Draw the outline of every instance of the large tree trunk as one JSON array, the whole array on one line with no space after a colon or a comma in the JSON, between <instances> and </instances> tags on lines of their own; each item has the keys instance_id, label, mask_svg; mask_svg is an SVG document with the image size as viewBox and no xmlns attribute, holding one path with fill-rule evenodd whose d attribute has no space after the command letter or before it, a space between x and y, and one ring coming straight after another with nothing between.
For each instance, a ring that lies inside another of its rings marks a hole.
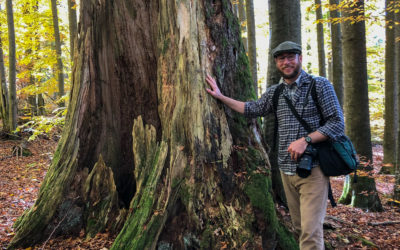
<instances>
[{"instance_id":1,"label":"large tree trunk","mask_svg":"<svg viewBox=\"0 0 400 250\"><path fill-rule=\"evenodd\" d=\"M248 54L251 74L252 76L255 92L256 96L258 96L258 85L257 68L257 64L256 35L255 22L254 7L253 0L246 0L246 12L247 28L248 50Z\"/></svg>"},{"instance_id":2,"label":"large tree trunk","mask_svg":"<svg viewBox=\"0 0 400 250\"><path fill-rule=\"evenodd\" d=\"M58 97L60 98L64 96L64 74L62 58L61 45L58 17L57 8L57 0L51 0L51 5L53 21L54 34L55 42L55 46L57 58L57 68L56 72L58 76ZM60 101L58 106L63 106L65 105L64 101Z\"/></svg>"},{"instance_id":3,"label":"large tree trunk","mask_svg":"<svg viewBox=\"0 0 400 250\"><path fill-rule=\"evenodd\" d=\"M1 29L0 31L0 117L2 120L3 126L3 130L5 131L9 131L9 121L8 102L8 92L6 82L5 68L4 61L3 46L1 36ZM0 6L0 12L1 10L1 4ZM1 22L0 25L1 27Z\"/></svg>"},{"instance_id":4,"label":"large tree trunk","mask_svg":"<svg viewBox=\"0 0 400 250\"><path fill-rule=\"evenodd\" d=\"M77 21L76 4L76 0L68 0L68 12L69 28L70 48L70 56L72 63L74 59L74 58L75 38L76 40L77 34Z\"/></svg>"},{"instance_id":5,"label":"large tree trunk","mask_svg":"<svg viewBox=\"0 0 400 250\"><path fill-rule=\"evenodd\" d=\"M324 37L324 32L323 23L320 22L316 24L317 34L318 55L318 59L319 73L320 76L326 77L326 65L325 58ZM316 20L322 20L323 18L322 11L321 0L315 0L316 7L317 6L318 6L316 10Z\"/></svg>"},{"instance_id":6,"label":"large tree trunk","mask_svg":"<svg viewBox=\"0 0 400 250\"><path fill-rule=\"evenodd\" d=\"M386 173L394 174L394 168L396 149L395 144L396 146L397 126L397 112L398 114L397 105L397 87L396 85L398 80L396 74L399 66L396 62L395 39L395 27L396 25L394 21L395 15L394 10L388 8L393 8L394 1L386 0L386 35L385 58L385 109L384 116L385 122L384 133L383 148L384 152L383 167Z\"/></svg>"},{"instance_id":7,"label":"large tree trunk","mask_svg":"<svg viewBox=\"0 0 400 250\"><path fill-rule=\"evenodd\" d=\"M373 169L371 164L372 160L371 134L370 130L369 111L367 69L366 52L365 21L360 21L353 24L348 21L343 24L343 44L344 64L345 96L345 103L344 108L346 116L346 133L351 139L357 151L360 155L365 164L361 164L359 168L360 175L357 183L350 182L350 177L345 185L352 187L344 188L340 201L346 201L351 200L347 197L351 196L352 206L370 210L371 211L381 211L382 207L377 193L374 178L369 176ZM358 16L362 16L364 12L364 1L360 0L344 12L344 17L351 17L355 19Z\"/></svg>"},{"instance_id":8,"label":"large tree trunk","mask_svg":"<svg viewBox=\"0 0 400 250\"><path fill-rule=\"evenodd\" d=\"M280 75L277 69L273 56L271 56L271 51L282 42L288 40L301 44L301 23L300 0L293 0L273 1L269 0L269 6L270 38L269 58L268 62L267 83L268 87L278 83L281 76ZM275 120L274 115L270 114L264 120L264 128L263 135L265 142L269 145L271 149L276 149L269 152L272 168L272 181L273 189L277 199L285 203L286 203L286 200L278 166L277 155L277 146L273 147L274 139L274 126Z\"/></svg>"},{"instance_id":9,"label":"large tree trunk","mask_svg":"<svg viewBox=\"0 0 400 250\"><path fill-rule=\"evenodd\" d=\"M11 131L16 129L17 123L17 110L16 87L16 53L15 32L14 25L13 8L11 0L6 0L7 19L8 27L9 54L9 88L8 95L9 93L8 99L9 111L9 127Z\"/></svg>"},{"instance_id":10,"label":"large tree trunk","mask_svg":"<svg viewBox=\"0 0 400 250\"><path fill-rule=\"evenodd\" d=\"M342 45L341 22L336 22L331 24L331 37L332 59L332 82L341 107L343 107L344 100L344 93L343 72L343 68ZM337 10L330 10L330 18L340 18L340 12ZM337 5L341 2L338 0L331 0L328 2L332 5Z\"/></svg>"},{"instance_id":11,"label":"large tree trunk","mask_svg":"<svg viewBox=\"0 0 400 250\"><path fill-rule=\"evenodd\" d=\"M228 1L195 1L136 0L132 1L81 1L79 36L67 123L60 143L35 205L16 222L16 233L11 246L27 246L44 239L53 231L57 234L79 233L83 227L88 236L107 229L116 233L123 227L114 244L113 249L152 249L169 246L176 249L207 248L272 248L276 246L285 249L297 248L296 243L278 222L270 192L270 181L261 152L257 147L246 120L217 102L205 92L205 73L214 73L225 94L242 100L254 97L248 64L240 38L239 26Z\"/></svg>"}]
</instances>

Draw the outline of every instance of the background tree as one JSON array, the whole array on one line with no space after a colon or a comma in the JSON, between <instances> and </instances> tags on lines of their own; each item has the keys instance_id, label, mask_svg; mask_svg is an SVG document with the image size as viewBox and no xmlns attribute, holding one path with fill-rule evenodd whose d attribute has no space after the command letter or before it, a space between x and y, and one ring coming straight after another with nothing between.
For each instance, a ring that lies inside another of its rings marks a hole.
<instances>
[{"instance_id":1,"label":"background tree","mask_svg":"<svg viewBox=\"0 0 400 250\"><path fill-rule=\"evenodd\" d=\"M397 23L398 24L394 26L395 30L395 41L396 39L395 46L395 61L397 65L395 73L397 76L397 85L398 89L397 96L397 109L400 110L400 71L399 67L400 63L400 12L396 12L398 13L395 13L395 19ZM397 132L396 153L397 151L396 158L396 162L395 179L396 179L394 187L394 193L393 197L395 201L400 201L400 155L399 151L400 147L400 115L398 115L397 118Z\"/></svg>"},{"instance_id":2,"label":"background tree","mask_svg":"<svg viewBox=\"0 0 400 250\"><path fill-rule=\"evenodd\" d=\"M396 147L393 145L396 145L397 128L396 124L397 124L396 114L398 113L396 98L397 98L397 87L396 85L398 81L396 74L399 66L396 62L395 39L395 14L394 1L386 0L385 4L386 6L386 34L385 57L385 111L384 116L385 122L383 143L384 157L383 161L384 165L383 166L384 172L393 174L395 161Z\"/></svg>"},{"instance_id":3,"label":"background tree","mask_svg":"<svg viewBox=\"0 0 400 250\"><path fill-rule=\"evenodd\" d=\"M245 51L248 51L247 34L247 26L246 17L245 0L239 0L238 3L238 11L240 24L242 35L243 45L244 43ZM243 36L244 33L245 34L246 32L246 36Z\"/></svg>"},{"instance_id":4,"label":"background tree","mask_svg":"<svg viewBox=\"0 0 400 250\"><path fill-rule=\"evenodd\" d=\"M317 22L316 26L317 30L317 35L318 55L319 75L325 77L327 77L326 72L325 53L324 42L324 32L323 23L318 21L323 19L322 11L321 0L315 0L316 10L316 18Z\"/></svg>"},{"instance_id":5,"label":"background tree","mask_svg":"<svg viewBox=\"0 0 400 250\"><path fill-rule=\"evenodd\" d=\"M335 8L330 10L330 16L332 20L331 25L331 37L332 59L331 61L332 65L332 81L337 96L340 104L343 107L344 92L343 89L344 88L343 83L343 68L342 45L342 39L340 18L341 16L339 11ZM332 6L337 6L341 2L338 0L330 0L329 3Z\"/></svg>"},{"instance_id":6,"label":"background tree","mask_svg":"<svg viewBox=\"0 0 400 250\"><path fill-rule=\"evenodd\" d=\"M52 232L56 235L73 233L78 235L82 228L89 237L106 229L116 233L125 224L114 245L115 249L141 249L172 245L178 249L235 247L296 249L297 245L278 222L270 192L270 183L262 152L255 145L252 131L247 126L247 120L218 103L205 92L205 73L214 73L224 94L243 100L255 97L247 59L240 38L239 26L228 1L161 1L135 0L128 4L123 1L82 1L80 8L80 25L74 76L66 125L52 164L41 187L39 196L34 206L16 222L16 233L11 246L27 246L44 239Z\"/></svg>"},{"instance_id":7,"label":"background tree","mask_svg":"<svg viewBox=\"0 0 400 250\"><path fill-rule=\"evenodd\" d=\"M4 61L3 46L1 37L2 33L0 29L0 117L2 120L3 126L3 130L5 131L9 131L9 122L8 101L8 92L6 82L5 68ZM1 7L1 3L0 6L0 12L2 11ZM1 28L1 24L0 22L0 26Z\"/></svg>"},{"instance_id":8,"label":"background tree","mask_svg":"<svg viewBox=\"0 0 400 250\"><path fill-rule=\"evenodd\" d=\"M269 53L267 79L267 87L271 86L278 83L281 76L277 70L273 56L271 56L271 51L282 42L288 40L301 44L301 21L300 0L284 0L282 1L269 1L269 18L270 30ZM277 161L277 146L273 147L274 141L274 128L275 120L274 115L271 114L264 119L264 139L271 149L276 149L269 152L272 168L272 183L274 192L279 200L284 201L286 200L283 188Z\"/></svg>"},{"instance_id":9,"label":"background tree","mask_svg":"<svg viewBox=\"0 0 400 250\"><path fill-rule=\"evenodd\" d=\"M256 96L258 96L258 88L257 67L257 58L256 35L255 24L254 7L253 0L246 0L246 10L247 30L248 52L249 63L250 65L250 69L252 76Z\"/></svg>"},{"instance_id":10,"label":"background tree","mask_svg":"<svg viewBox=\"0 0 400 250\"><path fill-rule=\"evenodd\" d=\"M64 72L62 59L61 46L61 42L60 35L58 18L57 9L57 0L51 0L51 5L53 21L54 31L55 47L57 58L57 69L56 71L58 75L58 95L61 99L64 95ZM60 101L59 104L60 106L64 106L64 101Z\"/></svg>"},{"instance_id":11,"label":"background tree","mask_svg":"<svg viewBox=\"0 0 400 250\"><path fill-rule=\"evenodd\" d=\"M17 125L17 110L16 87L16 51L15 38L14 19L12 1L10 0L6 0L7 20L8 25L9 55L9 94L8 100L9 108L9 126L10 130L15 130Z\"/></svg>"},{"instance_id":12,"label":"background tree","mask_svg":"<svg viewBox=\"0 0 400 250\"><path fill-rule=\"evenodd\" d=\"M77 32L77 26L76 1L74 0L68 0L68 13L69 27L70 47L70 53L71 61L73 61L74 55L74 43L76 38Z\"/></svg>"},{"instance_id":13,"label":"background tree","mask_svg":"<svg viewBox=\"0 0 400 250\"><path fill-rule=\"evenodd\" d=\"M366 163L360 166L358 173L359 177L357 183L351 182L350 178L347 178L343 190L343 194L339 201L343 203L349 203L351 202L352 206L370 210L371 211L381 211L382 209L379 197L376 191L375 180L368 175L373 170L372 165L372 151L369 112L368 87L366 52L365 22L364 15L364 0L358 0L347 5L343 15L350 21L343 22L343 54L347 55L343 58L344 64L345 100L344 108L346 119L346 133L352 141L357 151L362 156L362 160Z\"/></svg>"}]
</instances>

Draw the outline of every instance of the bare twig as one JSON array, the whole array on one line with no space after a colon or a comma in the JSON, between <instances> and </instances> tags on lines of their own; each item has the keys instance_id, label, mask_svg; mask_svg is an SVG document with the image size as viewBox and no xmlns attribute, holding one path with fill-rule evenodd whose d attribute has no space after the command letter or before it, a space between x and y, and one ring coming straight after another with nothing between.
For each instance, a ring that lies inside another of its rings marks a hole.
<instances>
[{"instance_id":1,"label":"bare twig","mask_svg":"<svg viewBox=\"0 0 400 250\"><path fill-rule=\"evenodd\" d=\"M372 226L387 225L399 224L400 222L400 221L387 221L383 222L369 222L368 225Z\"/></svg>"},{"instance_id":2,"label":"bare twig","mask_svg":"<svg viewBox=\"0 0 400 250\"><path fill-rule=\"evenodd\" d=\"M44 243L41 249L42 250L43 250L46 245L51 238L53 234L54 234L56 230L65 219L67 217L68 213L69 212L67 212L62 219L56 226L51 233L47 239Z\"/></svg>"},{"instance_id":3,"label":"bare twig","mask_svg":"<svg viewBox=\"0 0 400 250\"><path fill-rule=\"evenodd\" d=\"M337 221L344 224L353 225L353 223L348 222L336 217L332 216L329 216L329 215L325 217L325 219L329 219Z\"/></svg>"}]
</instances>

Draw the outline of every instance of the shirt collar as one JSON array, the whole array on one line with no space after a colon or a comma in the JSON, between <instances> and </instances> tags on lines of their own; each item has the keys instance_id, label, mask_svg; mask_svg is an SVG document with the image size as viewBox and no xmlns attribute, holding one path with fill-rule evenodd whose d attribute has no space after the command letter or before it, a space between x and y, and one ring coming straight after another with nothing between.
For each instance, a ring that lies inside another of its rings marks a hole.
<instances>
[{"instance_id":1,"label":"shirt collar","mask_svg":"<svg viewBox=\"0 0 400 250\"><path fill-rule=\"evenodd\" d=\"M295 81L295 82L298 88L299 87L303 84L302 83L300 80L302 76L302 72L301 72L298 77ZM282 76L279 82L280 83L282 83L286 85L287 86L289 86L289 84L285 82L283 77Z\"/></svg>"}]
</instances>

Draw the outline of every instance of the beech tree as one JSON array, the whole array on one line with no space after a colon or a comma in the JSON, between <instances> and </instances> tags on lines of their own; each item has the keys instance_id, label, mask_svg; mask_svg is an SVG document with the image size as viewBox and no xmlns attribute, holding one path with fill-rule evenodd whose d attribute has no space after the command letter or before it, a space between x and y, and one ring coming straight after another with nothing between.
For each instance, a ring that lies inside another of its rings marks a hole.
<instances>
[{"instance_id":1,"label":"beech tree","mask_svg":"<svg viewBox=\"0 0 400 250\"><path fill-rule=\"evenodd\" d=\"M358 179L357 183L353 183L348 175L347 177L344 186L342 195L339 202L346 204L351 204L355 207L366 209L370 211L381 211L382 207L379 197L377 193L374 178L369 175L373 169L372 164L372 152L369 113L367 67L366 50L365 21L363 21L364 11L364 0L360 0L348 5L343 15L350 20L343 23L343 54L347 56L343 57L344 65L345 98L344 109L346 117L345 121L346 129L346 133L352 141L363 162L358 168Z\"/></svg>"},{"instance_id":2,"label":"beech tree","mask_svg":"<svg viewBox=\"0 0 400 250\"><path fill-rule=\"evenodd\" d=\"M247 31L248 53L250 68L250 69L252 76L256 96L258 96L258 88L257 67L257 60L256 39L255 19L254 12L254 7L253 0L246 0L246 9Z\"/></svg>"},{"instance_id":3,"label":"beech tree","mask_svg":"<svg viewBox=\"0 0 400 250\"><path fill-rule=\"evenodd\" d=\"M57 0L51 0L51 5L53 21L54 30L55 48L57 56L57 70L56 70L58 77L58 95L60 99L64 94L64 72L62 58L61 45L61 41L59 27L57 8ZM59 103L60 106L64 106L64 102L63 101Z\"/></svg>"},{"instance_id":4,"label":"beech tree","mask_svg":"<svg viewBox=\"0 0 400 250\"><path fill-rule=\"evenodd\" d=\"M396 144L397 129L396 122L397 124L396 115L398 113L396 100L397 96L397 77L396 72L399 66L396 62L395 39L395 14L393 6L396 2L392 1L386 0L386 34L385 57L385 105L384 114L385 122L383 143L384 157L383 161L385 172L393 174L394 172L394 168L396 149Z\"/></svg>"},{"instance_id":5,"label":"beech tree","mask_svg":"<svg viewBox=\"0 0 400 250\"><path fill-rule=\"evenodd\" d=\"M8 98L8 92L6 82L5 67L4 62L3 45L1 37L1 29L0 31L0 117L2 120L3 126L3 130L5 131L9 131L9 127ZM1 10L1 4L0 6L0 12ZM1 27L1 22L0 25Z\"/></svg>"},{"instance_id":6,"label":"beech tree","mask_svg":"<svg viewBox=\"0 0 400 250\"><path fill-rule=\"evenodd\" d=\"M11 131L16 129L17 123L17 110L16 87L16 51L15 36L14 21L12 1L10 0L6 0L7 19L8 29L9 54L9 80L8 85L9 89L8 94L9 94L8 98L9 116L9 127Z\"/></svg>"},{"instance_id":7,"label":"beech tree","mask_svg":"<svg viewBox=\"0 0 400 250\"><path fill-rule=\"evenodd\" d=\"M394 26L395 30L395 35L396 39L395 46L395 62L397 65L395 73L397 77L397 86L398 90L397 95L397 109L400 110L400 69L399 71L400 60L400 12L396 12L398 13L395 13L395 19L398 24ZM397 201L400 201L400 154L398 153L400 148L400 115L398 115L397 118L397 134L396 149L397 147L395 174L395 182L393 194L393 198Z\"/></svg>"},{"instance_id":8,"label":"beech tree","mask_svg":"<svg viewBox=\"0 0 400 250\"><path fill-rule=\"evenodd\" d=\"M282 1L269 1L269 7L270 43L267 77L267 88L278 83L281 76L279 72L276 68L276 65L273 56L271 56L271 51L282 42L288 40L301 44L301 21L300 0L284 0ZM272 183L274 192L279 200L285 201L286 200L280 175L280 171L278 167L277 156L277 147L274 147L274 127L275 119L273 114L269 114L264 120L264 128L263 135L265 142L269 145L271 150L269 154L272 167Z\"/></svg>"},{"instance_id":9,"label":"beech tree","mask_svg":"<svg viewBox=\"0 0 400 250\"><path fill-rule=\"evenodd\" d=\"M321 22L317 22L316 26L317 32L317 39L318 53L318 57L319 75L325 77L327 76L326 73L325 57L324 38L324 32L323 23ZM321 0L315 0L315 5L317 6L316 11L316 21L324 19L323 18L322 11Z\"/></svg>"},{"instance_id":10,"label":"beech tree","mask_svg":"<svg viewBox=\"0 0 400 250\"><path fill-rule=\"evenodd\" d=\"M246 14L246 12L244 0L238 0L238 10L240 25L242 33L247 33ZM242 36L243 43L244 45L245 51L248 51L247 36L246 34L246 37L244 37Z\"/></svg>"},{"instance_id":11,"label":"beech tree","mask_svg":"<svg viewBox=\"0 0 400 250\"><path fill-rule=\"evenodd\" d=\"M277 219L271 192L270 172L265 169L267 158L256 139L257 131L249 127L246 119L223 106L206 93L205 75L209 73L215 76L224 94L243 100L255 97L247 59L240 38L239 24L233 14L230 2L222 0L182 1L115 0L111 1L80 1L80 25L66 125L51 166L41 187L37 202L15 222L16 233L10 247L30 246L54 235L78 234L83 229L88 237L105 230L119 234L112 249L153 249L157 247L172 247L178 249L265 248L298 249L297 244Z\"/></svg>"},{"instance_id":12,"label":"beech tree","mask_svg":"<svg viewBox=\"0 0 400 250\"><path fill-rule=\"evenodd\" d=\"M344 89L343 76L343 66L342 47L342 43L341 22L332 22L330 32L331 30L331 38L332 58L331 62L332 66L332 82L341 107L343 107L344 92L343 87ZM332 9L334 10L330 10L330 17L333 19L341 17L340 12L336 9ZM333 6L337 6L340 2L339 0L329 0L329 4Z\"/></svg>"},{"instance_id":13,"label":"beech tree","mask_svg":"<svg viewBox=\"0 0 400 250\"><path fill-rule=\"evenodd\" d=\"M68 0L68 13L69 27L70 47L70 53L71 61L73 61L74 56L75 38L76 40L77 30L77 21L76 4L75 0Z\"/></svg>"}]
</instances>

